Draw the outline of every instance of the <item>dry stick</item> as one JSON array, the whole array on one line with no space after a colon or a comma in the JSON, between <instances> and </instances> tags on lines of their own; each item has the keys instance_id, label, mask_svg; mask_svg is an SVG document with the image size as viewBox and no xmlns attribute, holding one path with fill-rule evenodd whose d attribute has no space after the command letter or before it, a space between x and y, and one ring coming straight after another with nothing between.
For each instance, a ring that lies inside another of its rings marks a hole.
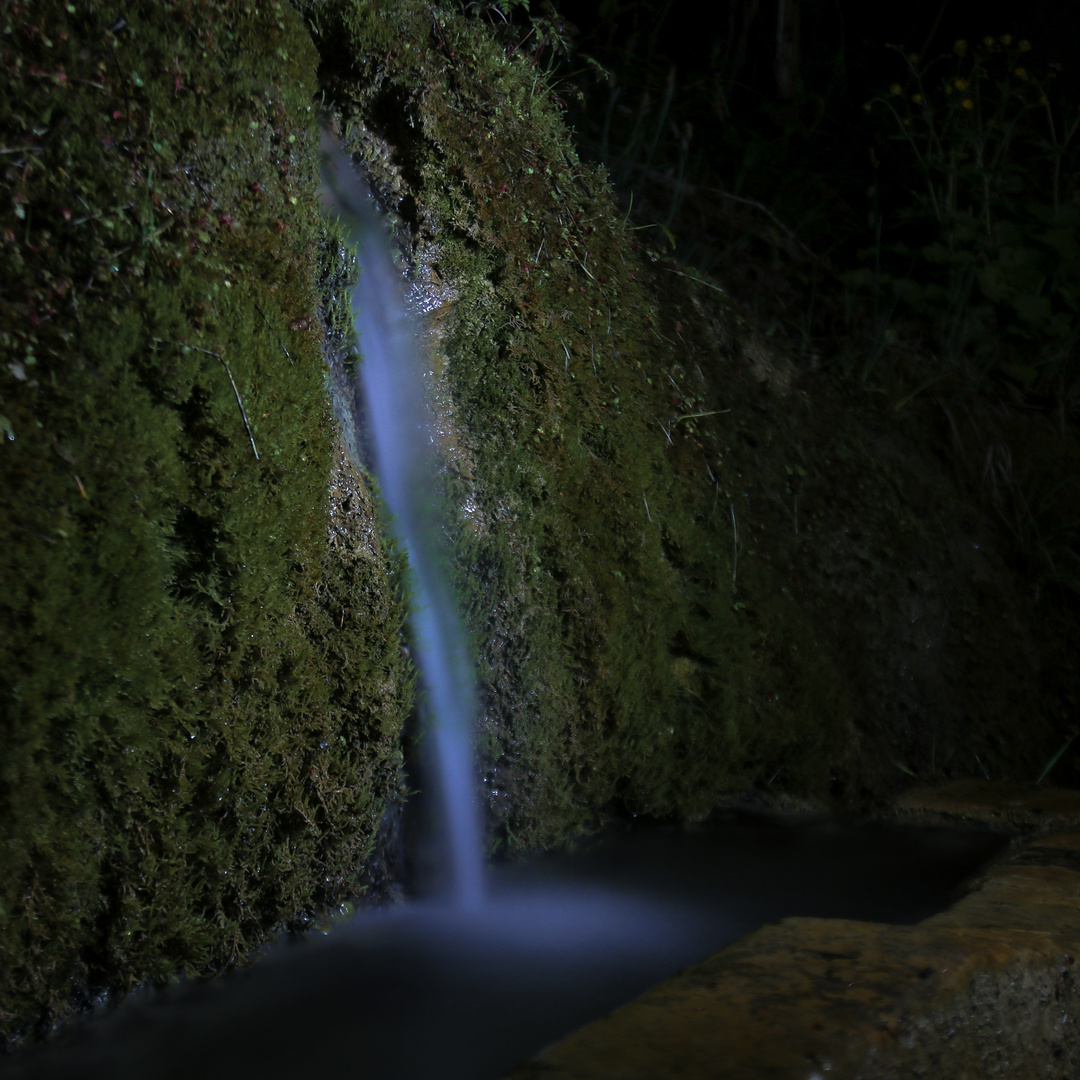
<instances>
[{"instance_id":1,"label":"dry stick","mask_svg":"<svg viewBox=\"0 0 1080 1080\"><path fill-rule=\"evenodd\" d=\"M231 384L248 437L256 460L260 460L249 422L237 387L228 365L224 358L221 354L195 346L169 339L153 338L155 342L172 344L184 348L193 350L217 358L222 365Z\"/></svg>"},{"instance_id":2,"label":"dry stick","mask_svg":"<svg viewBox=\"0 0 1080 1080\"><path fill-rule=\"evenodd\" d=\"M707 187L701 187L696 190L711 194L758 209L773 221L804 254L812 262L817 263L821 262L819 256L795 234L793 230L788 226L768 207L759 201L736 195L719 188Z\"/></svg>"},{"instance_id":3,"label":"dry stick","mask_svg":"<svg viewBox=\"0 0 1080 1080\"><path fill-rule=\"evenodd\" d=\"M929 31L925 41L919 52L919 57L925 56L933 41L949 3L949 0L942 0L942 1L932 26Z\"/></svg>"},{"instance_id":4,"label":"dry stick","mask_svg":"<svg viewBox=\"0 0 1080 1080\"><path fill-rule=\"evenodd\" d=\"M680 270L669 267L664 267L667 271L719 292L724 293L724 289L700 278L686 273Z\"/></svg>"},{"instance_id":5,"label":"dry stick","mask_svg":"<svg viewBox=\"0 0 1080 1080\"><path fill-rule=\"evenodd\" d=\"M648 413L661 428L667 438L668 442L674 445L669 432L669 429L664 427L664 426L653 414Z\"/></svg>"},{"instance_id":6,"label":"dry stick","mask_svg":"<svg viewBox=\"0 0 1080 1080\"><path fill-rule=\"evenodd\" d=\"M737 531L737 523L733 503L729 503L733 524L734 535L733 550L733 561L732 586L734 591L736 584L737 560L737 546L738 542Z\"/></svg>"},{"instance_id":7,"label":"dry stick","mask_svg":"<svg viewBox=\"0 0 1080 1080\"><path fill-rule=\"evenodd\" d=\"M210 353L210 355L215 355L223 365L233 390L240 412L254 455L256 461L259 461L259 455L255 444L250 426L239 392L229 368L224 358L218 354Z\"/></svg>"},{"instance_id":8,"label":"dry stick","mask_svg":"<svg viewBox=\"0 0 1080 1080\"><path fill-rule=\"evenodd\" d=\"M732 410L730 409L708 411L682 415L676 418L672 423L672 428L677 423L683 420L705 417L729 412Z\"/></svg>"},{"instance_id":9,"label":"dry stick","mask_svg":"<svg viewBox=\"0 0 1080 1080\"><path fill-rule=\"evenodd\" d=\"M280 337L271 325L259 305L255 304L256 310L262 318L267 327L275 338L292 365L294 361Z\"/></svg>"}]
</instances>

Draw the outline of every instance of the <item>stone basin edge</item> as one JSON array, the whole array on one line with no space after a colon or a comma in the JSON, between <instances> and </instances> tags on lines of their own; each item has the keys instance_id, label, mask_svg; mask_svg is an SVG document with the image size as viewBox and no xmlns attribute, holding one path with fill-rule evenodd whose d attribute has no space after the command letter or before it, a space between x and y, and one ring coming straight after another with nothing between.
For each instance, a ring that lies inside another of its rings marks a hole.
<instances>
[{"instance_id":1,"label":"stone basin edge","mask_svg":"<svg viewBox=\"0 0 1080 1080\"><path fill-rule=\"evenodd\" d=\"M1076 959L1080 952L1080 792L1014 784L966 780L910 790L896 801L892 816L903 821L991 828L1016 834L1016 839L974 880L970 891L947 910L910 926L815 918L789 918L765 926L664 981L625 1006L585 1026L508 1073L505 1080L844 1080L974 1080L1079 1077L1080 1038Z\"/></svg>"}]
</instances>

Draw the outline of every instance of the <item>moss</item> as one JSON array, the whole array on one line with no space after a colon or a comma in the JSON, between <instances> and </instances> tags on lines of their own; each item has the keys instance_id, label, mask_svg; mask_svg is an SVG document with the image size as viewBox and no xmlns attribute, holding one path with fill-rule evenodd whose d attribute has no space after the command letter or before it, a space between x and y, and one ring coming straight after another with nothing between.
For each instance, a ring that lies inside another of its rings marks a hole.
<instances>
[{"instance_id":1,"label":"moss","mask_svg":"<svg viewBox=\"0 0 1080 1080\"><path fill-rule=\"evenodd\" d=\"M420 304L429 314L457 587L469 614L486 702L480 732L489 809L499 837L513 850L553 843L615 810L699 819L733 792L757 782L779 796L866 806L915 772L949 765L1029 774L1052 740L1041 716L1021 736L1009 730L1009 716L1035 688L1037 664L1014 663L1009 650L1034 641L1018 584L973 557L968 531L986 537L989 524L935 463L923 430L908 432L901 414L794 364L765 342L720 286L636 245L603 175L577 157L540 50L520 48L532 28L468 18L456 8L344 0L305 9L318 50L324 98L392 220Z\"/></svg>"},{"instance_id":2,"label":"moss","mask_svg":"<svg viewBox=\"0 0 1080 1080\"><path fill-rule=\"evenodd\" d=\"M7 5L0 38L7 86L0 112L7 200L0 213L0 407L7 436L0 448L0 574L7 585L0 603L0 830L0 1026L8 1036L63 1014L86 992L231 963L306 908L339 900L352 887L400 768L399 732L412 690L397 641L401 617L364 480L337 457L335 427L325 395L317 287L320 252L332 251L314 201L314 53L291 7L145 3Z\"/></svg>"},{"instance_id":3,"label":"moss","mask_svg":"<svg viewBox=\"0 0 1080 1080\"><path fill-rule=\"evenodd\" d=\"M10 88L0 112L9 196L0 233L0 454L0 575L0 695L0 999L6 1032L62 1014L80 993L229 964L283 923L346 894L369 850L383 803L399 791L401 726L413 685L399 646L401 559L381 541L368 480L342 453L360 456L363 432L334 423L325 384L342 392L352 259L316 212L315 64L324 101L383 202L430 329L453 576L471 628L485 709L477 725L494 836L513 851L561 841L616 810L694 820L751 783L800 799L889 793L902 771L934 771L938 748L1023 772L1058 746L1039 713L1020 734L1008 724L1038 682L1025 608L991 556L971 553L986 524L903 428L909 415L817 380L809 391L717 285L636 245L600 172L578 159L542 58L512 21L499 32L454 8L404 0L298 3L318 56L290 7L144 2L69 9L65 3L6 7L0 44ZM1070 530L1072 517L1053 504L1044 521Z\"/></svg>"},{"instance_id":4,"label":"moss","mask_svg":"<svg viewBox=\"0 0 1080 1080\"><path fill-rule=\"evenodd\" d=\"M350 1L304 6L321 59L320 82L347 142L390 212L434 333L448 509L455 522L455 576L474 637L486 701L481 736L490 810L503 839L515 850L553 842L593 822L608 806L686 818L701 818L726 795L788 764L786 779L803 792L826 790L831 762L842 757L849 714L843 682L803 616L780 592L773 572L743 550L734 589L731 496L718 500L716 477L729 422L719 365L741 336L728 311L720 344L689 351L679 334L700 312L672 318L673 305L687 303L687 285L638 249L618 212L604 175L578 158L540 56L518 46L527 28L496 33L452 7Z\"/></svg>"}]
</instances>

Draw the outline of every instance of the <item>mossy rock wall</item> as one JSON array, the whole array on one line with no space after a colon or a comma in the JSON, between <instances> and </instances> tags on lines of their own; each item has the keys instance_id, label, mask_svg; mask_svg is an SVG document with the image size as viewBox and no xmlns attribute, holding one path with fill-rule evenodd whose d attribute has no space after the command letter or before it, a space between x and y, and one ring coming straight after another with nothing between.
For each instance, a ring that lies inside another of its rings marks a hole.
<instances>
[{"instance_id":1,"label":"mossy rock wall","mask_svg":"<svg viewBox=\"0 0 1080 1080\"><path fill-rule=\"evenodd\" d=\"M730 403L720 374L725 358L741 359L754 338L712 285L713 332L704 348L688 339L705 308L672 319L670 298L686 299L691 281L653 263L633 239L602 172L580 160L562 120L559 101L532 49L516 48L529 29L510 27L494 34L486 21L414 3L347 3L305 7L322 60L320 81L340 135L391 216L418 307L428 319L457 581L476 644L485 704L480 736L488 804L500 835L512 849L550 843L612 809L694 819L706 815L725 795L787 766L787 781L803 794L826 792L831 763L846 755L850 709L842 679L816 641L812 626L753 553L741 491L733 495L723 461Z\"/></svg>"},{"instance_id":2,"label":"mossy rock wall","mask_svg":"<svg viewBox=\"0 0 1080 1080\"><path fill-rule=\"evenodd\" d=\"M649 250L615 204L604 173L580 159L562 122L558 83L545 66L552 27L394 0L301 5L321 57L320 83L335 126L393 222L416 306L427 314L456 580L475 640L485 705L479 736L487 801L497 836L514 850L552 842L613 810L694 820L735 791L757 784L776 797L867 808L918 776L1002 774L1034 780L1055 751L1076 668L1063 629L1007 561L1008 537L946 454L948 405L879 396L825 373L818 359L797 364L765 339L722 287Z\"/></svg>"},{"instance_id":3,"label":"mossy rock wall","mask_svg":"<svg viewBox=\"0 0 1080 1080\"><path fill-rule=\"evenodd\" d=\"M413 684L399 642L398 561L379 533L365 475L341 451L363 440L331 417L326 371L345 386L327 341L344 329L351 257L317 211L318 123L324 110L388 213L416 309L427 319L453 577L465 611L482 685L477 744L494 845L516 852L557 842L619 811L698 820L730 795L755 785L781 799L866 805L914 775L992 767L1028 780L1053 747L1035 614L999 557L989 519L921 443L931 422L918 402L905 412L794 365L766 343L721 287L648 250L617 209L603 173L579 159L530 29L409 0L230 4L8 6L1 40L10 93L1 113L10 204L3 220L0 521L2 713L0 1020L8 1029L65 1012L78 992L231 963L280 926L354 888L386 801L400 796L402 728Z\"/></svg>"},{"instance_id":4,"label":"mossy rock wall","mask_svg":"<svg viewBox=\"0 0 1080 1080\"><path fill-rule=\"evenodd\" d=\"M4 198L0 236L0 582L0 1029L9 1035L64 1013L89 993L235 962L286 922L351 894L383 810L400 783L400 726L410 707L412 680L400 651L401 612L365 478L345 461L326 395L319 299L321 257L332 250L315 199L314 51L295 12L285 4L7 4L0 32L5 87L0 112Z\"/></svg>"}]
</instances>

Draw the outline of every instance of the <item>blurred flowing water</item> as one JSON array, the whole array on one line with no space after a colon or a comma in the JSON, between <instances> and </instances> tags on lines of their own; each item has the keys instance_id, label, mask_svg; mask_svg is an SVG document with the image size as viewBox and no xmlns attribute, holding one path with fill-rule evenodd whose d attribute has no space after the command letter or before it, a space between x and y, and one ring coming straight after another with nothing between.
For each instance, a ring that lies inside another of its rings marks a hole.
<instances>
[{"instance_id":1,"label":"blurred flowing water","mask_svg":"<svg viewBox=\"0 0 1080 1080\"><path fill-rule=\"evenodd\" d=\"M424 363L418 328L407 314L402 275L395 269L385 228L355 170L331 133L323 134L323 211L337 215L350 242L356 245L360 276L353 298L355 329L363 361L358 366L376 477L392 517L391 528L409 558L413 589L410 617L414 655L421 679L424 736L432 745L446 856L447 899L459 907L475 908L483 902L483 867L478 781L474 766L473 734L476 717L476 691L463 628L444 574L435 492L436 470L431 411L425 399Z\"/></svg>"},{"instance_id":2,"label":"blurred flowing water","mask_svg":"<svg viewBox=\"0 0 1080 1080\"><path fill-rule=\"evenodd\" d=\"M361 373L377 476L414 574L413 632L424 692L428 738L436 748L441 817L447 826L447 887L431 898L337 920L330 930L268 947L256 966L209 981L187 980L165 991L139 990L108 1014L80 1018L49 1045L0 1060L0 1074L20 1080L76 1077L85 1080L285 1078L310 1073L403 1080L493 1080L554 1041L767 922L794 914L912 923L946 907L956 887L1002 846L998 836L841 821L827 816L784 818L737 810L724 812L707 830L635 824L580 844L576 853L553 853L484 870L478 788L471 736L477 700L462 630L441 570L433 491L435 466L417 330L406 317L401 276L395 270L382 224L337 141L328 140L323 178L327 207L339 214L357 247L362 271L355 307L362 358Z\"/></svg>"}]
</instances>

